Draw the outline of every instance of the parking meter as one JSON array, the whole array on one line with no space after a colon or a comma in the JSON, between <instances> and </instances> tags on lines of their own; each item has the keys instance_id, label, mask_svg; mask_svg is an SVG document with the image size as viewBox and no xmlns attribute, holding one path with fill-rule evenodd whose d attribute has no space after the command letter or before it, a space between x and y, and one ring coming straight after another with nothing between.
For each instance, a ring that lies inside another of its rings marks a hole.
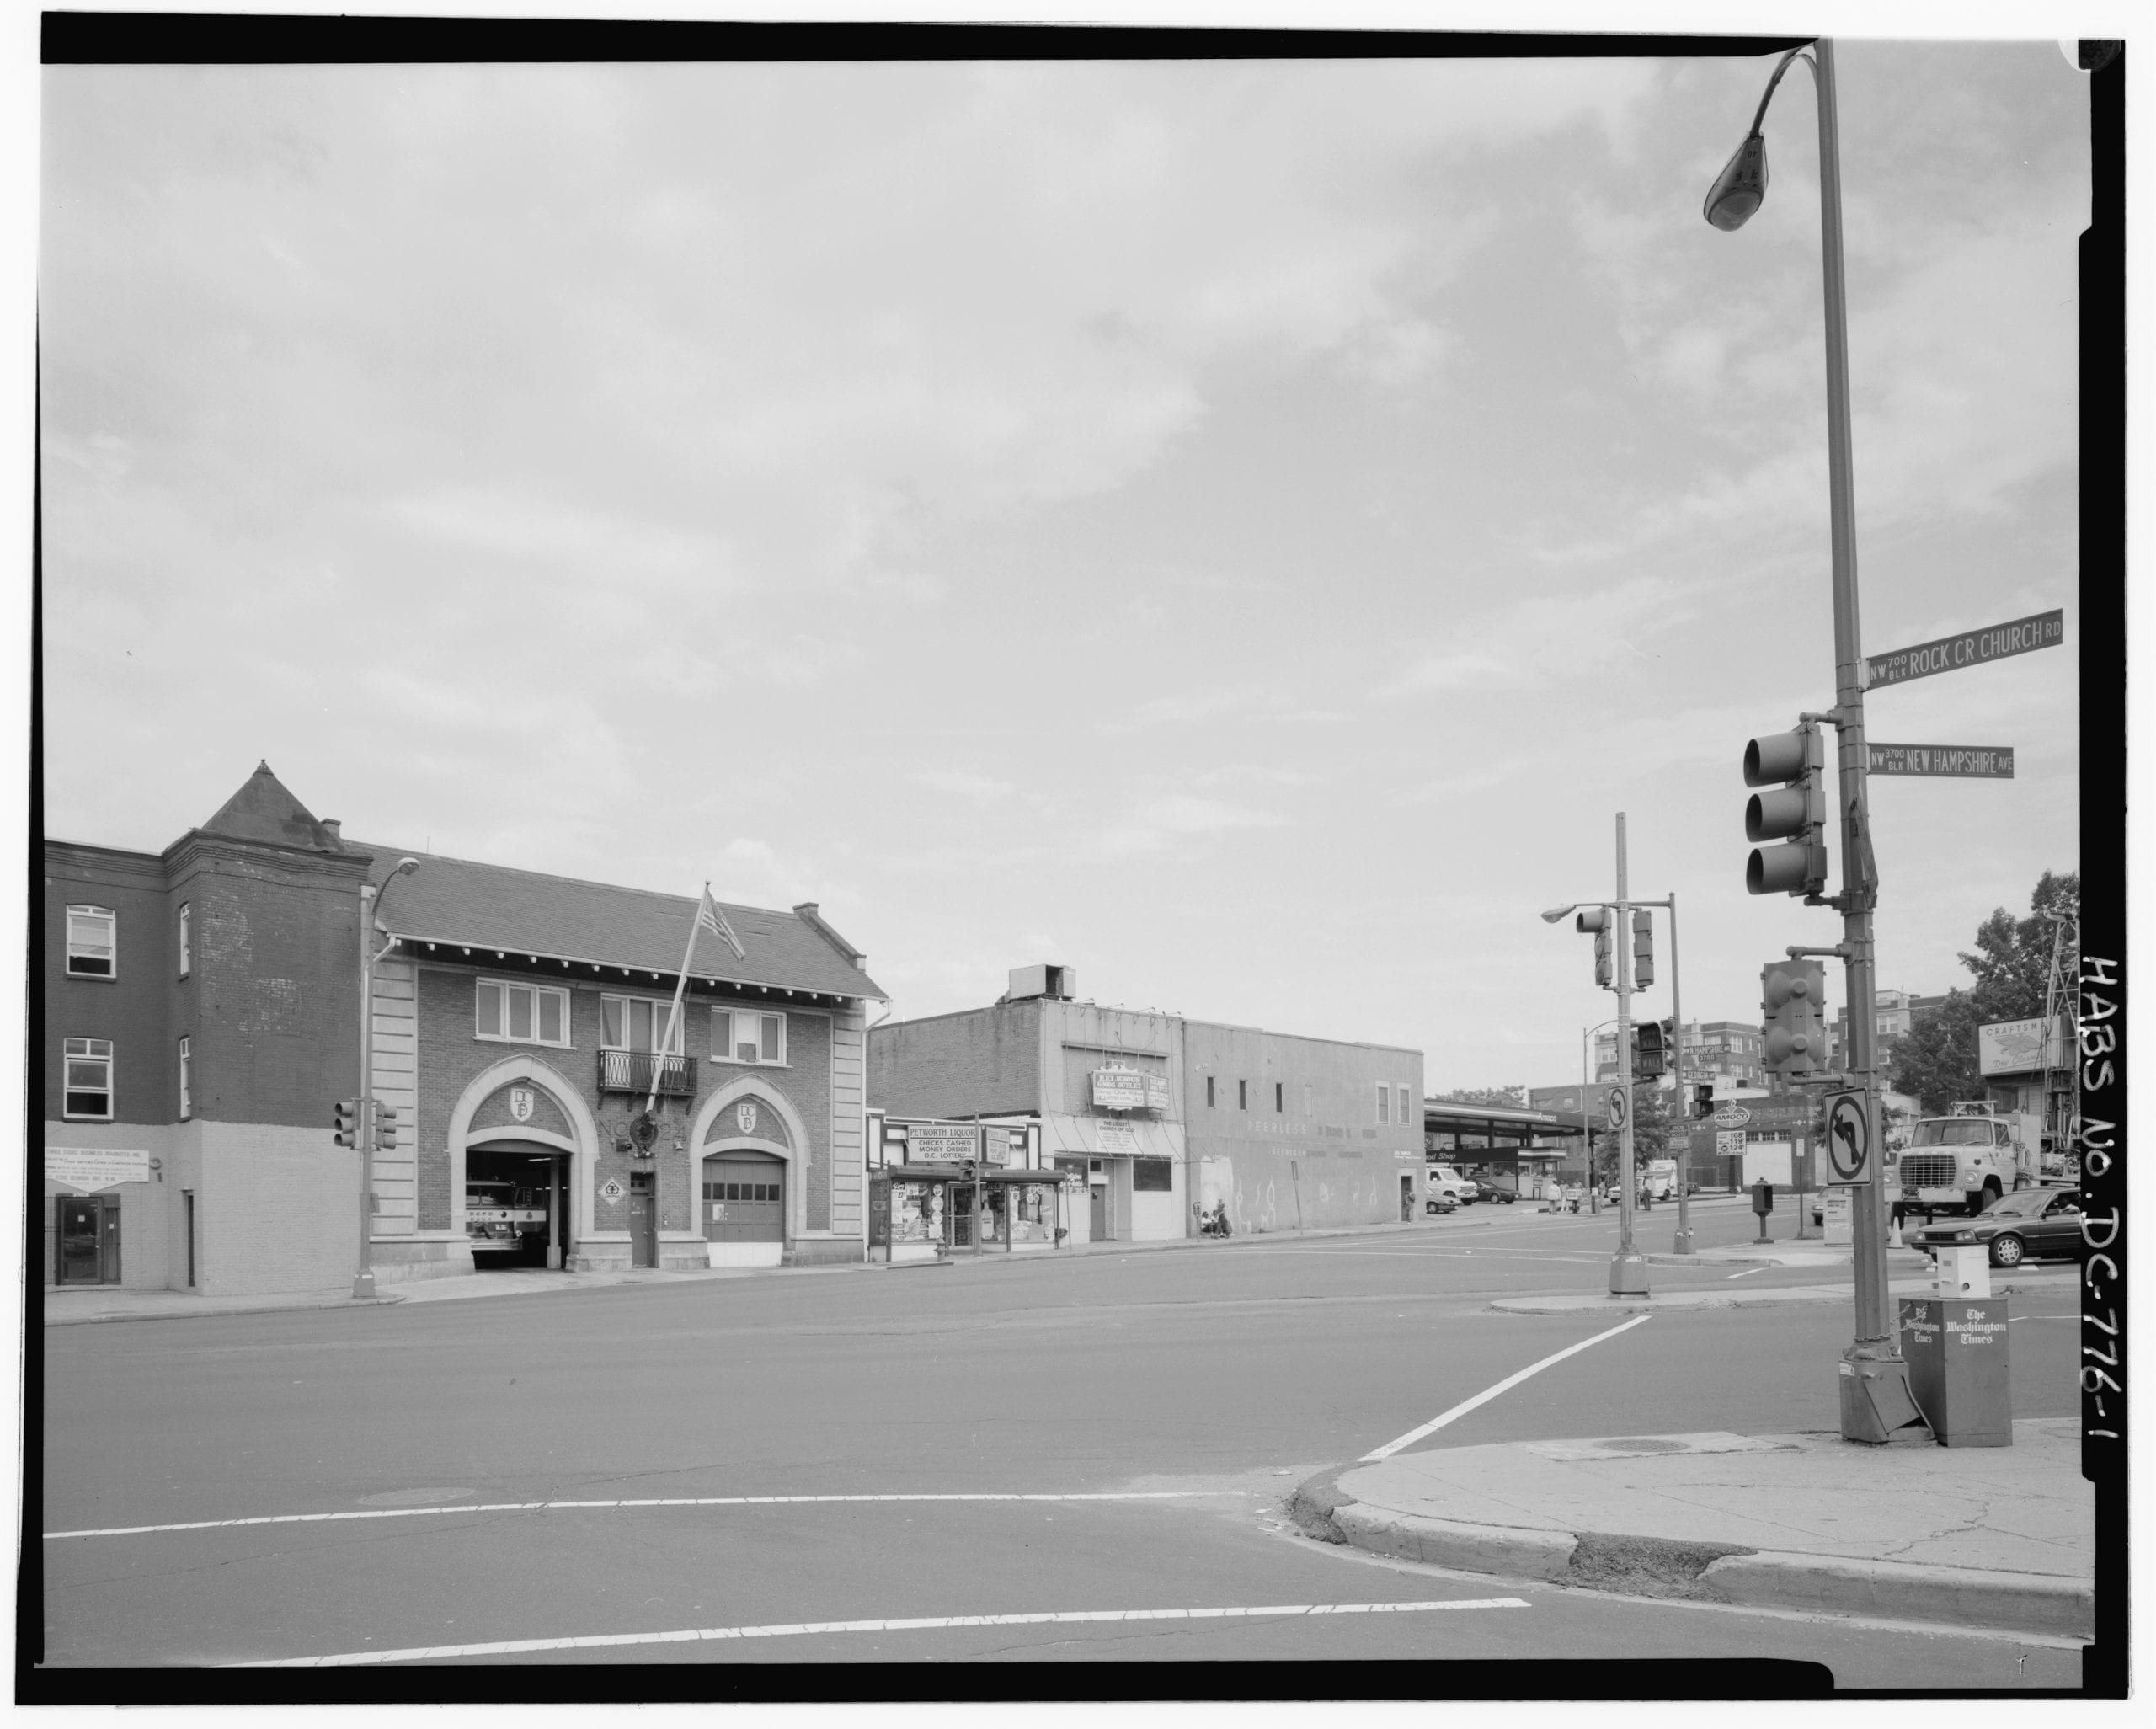
<instances>
[{"instance_id":1,"label":"parking meter","mask_svg":"<svg viewBox=\"0 0 2156 1729\"><path fill-rule=\"evenodd\" d=\"M1762 1177L1753 1186L1752 1198L1752 1209L1758 1217L1760 1234L1754 1242L1764 1243L1772 1241L1767 1231L1766 1221L1774 1207L1774 1194L1772 1184Z\"/></svg>"}]
</instances>

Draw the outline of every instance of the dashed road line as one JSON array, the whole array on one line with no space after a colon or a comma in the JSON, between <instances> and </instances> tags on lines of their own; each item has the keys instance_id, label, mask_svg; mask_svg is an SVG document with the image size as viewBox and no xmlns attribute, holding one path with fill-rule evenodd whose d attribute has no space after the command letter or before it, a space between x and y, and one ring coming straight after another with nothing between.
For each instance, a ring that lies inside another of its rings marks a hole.
<instances>
[{"instance_id":1,"label":"dashed road line","mask_svg":"<svg viewBox=\"0 0 2156 1729\"><path fill-rule=\"evenodd\" d=\"M496 1641L253 1661L223 1665L236 1668L300 1668L355 1666L658 1644L872 1632L896 1632L1095 1623L1151 1622L1397 1614L1532 1607L1517 1596L1469 1599L1149 1609L1121 1609L878 1619L755 1625Z\"/></svg>"},{"instance_id":2,"label":"dashed road line","mask_svg":"<svg viewBox=\"0 0 2156 1729\"><path fill-rule=\"evenodd\" d=\"M1230 1488L1173 1491L1051 1493L957 1492L938 1493L880 1493L559 1500L341 1511L46 1532L45 1540L152 1534L269 1525L331 1523L498 1513L693 1507L739 1507L846 1503L940 1502L1108 1502L1214 1497L1242 1492Z\"/></svg>"},{"instance_id":3,"label":"dashed road line","mask_svg":"<svg viewBox=\"0 0 2156 1729\"><path fill-rule=\"evenodd\" d=\"M1364 1455L1358 1462L1366 1463L1381 1461L1476 1409L1550 1366L1652 1318L1652 1314L1642 1314L1614 1327L1565 1348L1532 1364L1444 1412L1429 1422Z\"/></svg>"}]
</instances>

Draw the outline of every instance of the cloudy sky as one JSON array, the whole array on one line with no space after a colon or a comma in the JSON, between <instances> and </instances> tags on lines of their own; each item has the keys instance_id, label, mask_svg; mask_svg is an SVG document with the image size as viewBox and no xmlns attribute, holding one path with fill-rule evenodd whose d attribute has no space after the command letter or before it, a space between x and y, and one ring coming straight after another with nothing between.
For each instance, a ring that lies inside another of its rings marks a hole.
<instances>
[{"instance_id":1,"label":"cloudy sky","mask_svg":"<svg viewBox=\"0 0 2156 1729\"><path fill-rule=\"evenodd\" d=\"M1641 59L253 68L62 67L42 74L40 322L47 833L154 851L205 819L264 756L300 798L357 836L562 873L773 906L817 899L908 1017L989 1001L1017 963L1062 960L1098 1001L1422 1049L1431 1087L1572 1079L1583 1026L1614 1012L1579 937L1536 912L1614 890L1614 814L1628 813L1633 891L1679 899L1688 1014L1757 1018L1758 966L1789 943L1837 940L1834 915L1743 893L1742 744L1833 700L1816 147L1809 76L1792 70L1769 117L1769 199L1737 235L1701 220L1703 193L1749 124L1770 60ZM2063 606L2068 647L1875 694L1875 739L2015 747L2013 782L1874 781L1881 985L1943 990L1977 923L2077 857L2076 238L2089 206L2086 84L2052 42L1843 42L1839 53L1864 640L1871 652Z\"/></svg>"}]
</instances>

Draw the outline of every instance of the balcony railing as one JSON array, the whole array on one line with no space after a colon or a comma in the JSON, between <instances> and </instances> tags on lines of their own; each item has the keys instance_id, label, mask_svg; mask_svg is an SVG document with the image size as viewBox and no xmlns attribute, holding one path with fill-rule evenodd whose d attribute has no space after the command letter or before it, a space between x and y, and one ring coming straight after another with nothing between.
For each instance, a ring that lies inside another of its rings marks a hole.
<instances>
[{"instance_id":1,"label":"balcony railing","mask_svg":"<svg viewBox=\"0 0 2156 1729\"><path fill-rule=\"evenodd\" d=\"M603 1049L599 1052L599 1091L602 1093L623 1093L648 1097L652 1091L654 1065L659 1069L656 1094L665 1097L693 1097L696 1091L696 1060L683 1055L661 1055L654 1052Z\"/></svg>"}]
</instances>

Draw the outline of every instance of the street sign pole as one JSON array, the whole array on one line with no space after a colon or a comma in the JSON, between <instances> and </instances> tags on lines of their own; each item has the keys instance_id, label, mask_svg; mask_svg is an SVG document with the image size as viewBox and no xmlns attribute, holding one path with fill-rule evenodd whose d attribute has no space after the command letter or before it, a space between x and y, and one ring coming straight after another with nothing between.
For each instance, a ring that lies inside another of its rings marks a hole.
<instances>
[{"instance_id":1,"label":"street sign pole","mask_svg":"<svg viewBox=\"0 0 2156 1729\"><path fill-rule=\"evenodd\" d=\"M1645 1294L1647 1290L1645 1258L1636 1252L1632 1235L1636 1179L1632 1113L1630 1107L1633 1076L1630 1038L1630 907L1628 897L1625 814L1616 814L1616 889L1615 929L1612 943L1618 1010L1617 1022L1618 1083L1625 1107L1618 1126L1620 1164L1620 1235L1618 1249L1610 1267L1610 1293L1616 1295Z\"/></svg>"},{"instance_id":2,"label":"street sign pole","mask_svg":"<svg viewBox=\"0 0 2156 1729\"><path fill-rule=\"evenodd\" d=\"M1868 759L1864 721L1865 663L1860 630L1834 44L1823 37L1816 45L1828 438L1833 606L1838 718L1838 784L1844 819L1842 867L1846 1007L1849 1022L1849 1067L1854 1086L1876 1091L1875 955L1872 915L1877 895L1868 822ZM1855 1336L1838 1367L1842 1435L1846 1438L1876 1444L1914 1419L1915 1406L1908 1392L1907 1366L1886 1319L1886 1248L1877 1184L1857 1187L1852 1209Z\"/></svg>"}]
</instances>

